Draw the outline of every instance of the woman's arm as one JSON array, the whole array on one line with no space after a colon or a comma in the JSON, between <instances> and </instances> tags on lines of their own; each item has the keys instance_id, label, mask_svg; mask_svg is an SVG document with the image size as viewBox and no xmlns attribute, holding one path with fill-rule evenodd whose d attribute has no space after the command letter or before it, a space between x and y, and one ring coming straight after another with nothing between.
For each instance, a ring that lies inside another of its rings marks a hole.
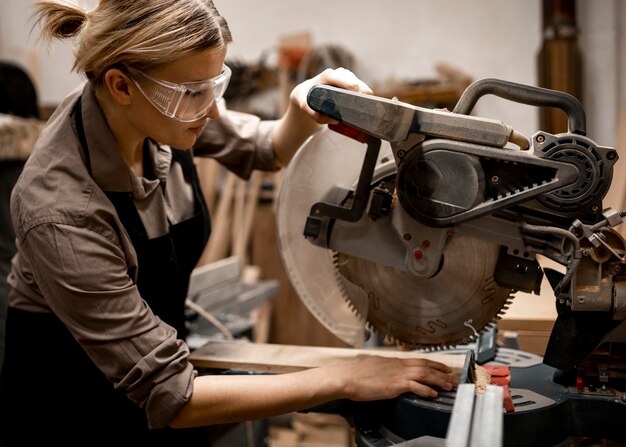
<instances>
[{"instance_id":1,"label":"woman's arm","mask_svg":"<svg viewBox=\"0 0 626 447\"><path fill-rule=\"evenodd\" d=\"M401 359L370 356L348 364L315 368L292 373L271 375L210 375L195 377L193 395L170 424L174 428L237 422L261 419L313 407L329 401L343 398L359 401L389 399L406 392L411 392L430 398L438 396L434 388L449 390L458 384L458 378L447 365L425 359Z\"/></svg>"},{"instance_id":2,"label":"woman's arm","mask_svg":"<svg viewBox=\"0 0 626 447\"><path fill-rule=\"evenodd\" d=\"M285 167L295 152L313 132L317 130L321 124L333 123L331 119L312 110L307 103L307 94L312 86L322 84L331 85L372 95L372 90L349 70L342 68L327 69L318 75L296 86L290 95L290 100L288 108L284 116L276 123L272 136L277 163Z\"/></svg>"}]
</instances>

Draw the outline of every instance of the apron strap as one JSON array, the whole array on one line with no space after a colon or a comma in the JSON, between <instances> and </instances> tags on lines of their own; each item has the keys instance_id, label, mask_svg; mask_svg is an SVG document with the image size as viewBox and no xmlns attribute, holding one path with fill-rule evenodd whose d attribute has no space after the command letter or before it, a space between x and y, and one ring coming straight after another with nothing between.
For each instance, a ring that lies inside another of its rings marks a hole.
<instances>
[{"instance_id":1,"label":"apron strap","mask_svg":"<svg viewBox=\"0 0 626 447\"><path fill-rule=\"evenodd\" d=\"M82 94L78 99L74 105L72 109L71 116L75 123L78 136L83 152L86 158L86 165L89 175L92 176L92 169L91 160L89 152L85 133L84 128L82 116Z\"/></svg>"}]
</instances>

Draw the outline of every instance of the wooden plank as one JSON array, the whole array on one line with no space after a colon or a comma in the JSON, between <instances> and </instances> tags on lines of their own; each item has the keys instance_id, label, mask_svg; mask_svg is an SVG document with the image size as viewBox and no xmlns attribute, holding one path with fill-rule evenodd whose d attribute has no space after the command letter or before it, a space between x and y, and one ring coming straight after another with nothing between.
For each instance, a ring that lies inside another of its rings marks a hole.
<instances>
[{"instance_id":1,"label":"wooden plank","mask_svg":"<svg viewBox=\"0 0 626 447\"><path fill-rule=\"evenodd\" d=\"M232 215L233 197L236 187L236 182L238 178L235 174L227 171L225 182L220 194L216 212L214 213L212 221L212 234L198 264L200 266L219 260L228 256L229 252L231 238L229 237L233 217Z\"/></svg>"},{"instance_id":2,"label":"wooden plank","mask_svg":"<svg viewBox=\"0 0 626 447\"><path fill-rule=\"evenodd\" d=\"M459 374L463 368L465 360L465 355L428 352L402 351L384 348L376 349L365 349L288 345L265 343L255 343L235 340L237 341L212 342L192 352L190 359L197 368L222 369L229 369L243 371L281 373L292 372L315 367L349 363L362 356L373 355L402 358L426 358L446 364Z\"/></svg>"}]
</instances>

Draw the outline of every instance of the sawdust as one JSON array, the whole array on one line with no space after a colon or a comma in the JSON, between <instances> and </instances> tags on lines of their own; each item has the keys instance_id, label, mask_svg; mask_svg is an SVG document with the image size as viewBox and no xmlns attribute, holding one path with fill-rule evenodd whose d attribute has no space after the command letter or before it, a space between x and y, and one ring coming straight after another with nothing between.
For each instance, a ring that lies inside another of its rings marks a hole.
<instances>
[{"instance_id":1,"label":"sawdust","mask_svg":"<svg viewBox=\"0 0 626 447\"><path fill-rule=\"evenodd\" d=\"M476 379L475 382L475 390L477 394L481 394L485 392L487 387L491 382L491 374L488 370L483 367L479 365L475 365L475 375Z\"/></svg>"}]
</instances>

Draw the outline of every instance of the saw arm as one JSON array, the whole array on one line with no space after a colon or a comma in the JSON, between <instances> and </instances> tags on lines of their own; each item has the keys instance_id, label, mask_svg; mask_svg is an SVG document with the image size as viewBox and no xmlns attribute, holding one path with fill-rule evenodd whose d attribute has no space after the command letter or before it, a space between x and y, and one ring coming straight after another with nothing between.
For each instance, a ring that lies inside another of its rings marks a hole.
<instances>
[{"instance_id":1,"label":"saw arm","mask_svg":"<svg viewBox=\"0 0 626 447\"><path fill-rule=\"evenodd\" d=\"M440 137L500 147L509 142L513 129L499 121L458 114L451 114L444 111L427 109L396 101L323 85L325 86L314 86L309 92L307 100L311 108L336 120L361 130L374 137L393 143L400 143L406 141L410 134L416 134L434 137Z\"/></svg>"}]
</instances>

